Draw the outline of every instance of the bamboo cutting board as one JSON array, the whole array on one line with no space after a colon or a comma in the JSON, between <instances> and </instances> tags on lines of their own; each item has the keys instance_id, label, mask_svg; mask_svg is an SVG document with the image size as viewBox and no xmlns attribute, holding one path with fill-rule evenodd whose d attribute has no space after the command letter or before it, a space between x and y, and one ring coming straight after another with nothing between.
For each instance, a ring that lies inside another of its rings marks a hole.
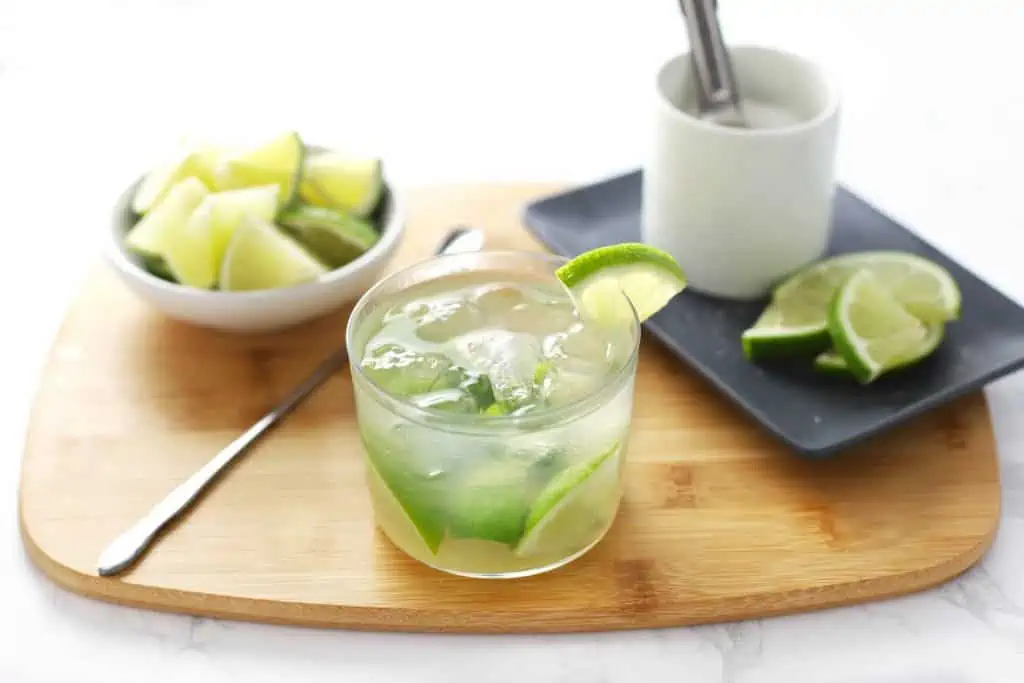
<instances>
[{"instance_id":1,"label":"bamboo cutting board","mask_svg":"<svg viewBox=\"0 0 1024 683\"><path fill-rule=\"evenodd\" d=\"M95 560L104 545L275 403L342 340L347 311L288 332L246 338L176 324L145 306L104 271L85 282L55 343L33 410L21 482L21 520L24 542L32 558L55 582L77 593L119 603L195 614L271 622L383 630L493 632L542 632L622 629L744 619L864 601L923 589L954 577L979 559L991 543L999 519L1000 495L995 449L987 408L981 393L968 397L832 460L804 461L786 451L650 339L642 347L623 507L609 535L594 551L560 571L515 581L481 581L445 575L417 564L392 547L374 527L363 477L348 372L334 378L258 447L130 574L107 580L94 575ZM540 249L517 221L523 204L556 188L536 185L433 187L411 197L409 234L394 267L428 256L444 230L457 222L486 227L492 248Z\"/></svg>"}]
</instances>

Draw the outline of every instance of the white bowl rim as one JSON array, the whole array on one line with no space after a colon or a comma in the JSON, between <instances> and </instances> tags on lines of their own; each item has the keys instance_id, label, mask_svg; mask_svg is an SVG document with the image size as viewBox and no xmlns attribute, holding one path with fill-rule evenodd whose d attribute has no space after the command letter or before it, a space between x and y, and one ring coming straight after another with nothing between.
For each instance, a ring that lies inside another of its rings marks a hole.
<instances>
[{"instance_id":1,"label":"white bowl rim","mask_svg":"<svg viewBox=\"0 0 1024 683\"><path fill-rule=\"evenodd\" d=\"M186 296L205 300L211 303L253 303L298 297L343 281L391 253L404 235L406 227L403 202L386 176L384 186L390 205L388 219L380 228L381 238L371 248L349 263L333 270L312 281L286 287L262 290L240 291L206 290L167 281L152 274L128 256L123 245L124 226L121 219L131 202L134 191L145 176L139 176L122 194L115 204L111 229L103 250L107 260L125 275L140 281L148 287L162 291L172 296Z\"/></svg>"}]
</instances>

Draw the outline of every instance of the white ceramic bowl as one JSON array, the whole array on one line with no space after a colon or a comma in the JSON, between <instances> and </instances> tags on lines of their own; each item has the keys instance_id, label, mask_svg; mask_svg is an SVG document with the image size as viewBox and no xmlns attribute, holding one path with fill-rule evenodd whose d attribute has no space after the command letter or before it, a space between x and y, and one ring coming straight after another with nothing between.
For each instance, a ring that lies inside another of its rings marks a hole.
<instances>
[{"instance_id":1,"label":"white ceramic bowl","mask_svg":"<svg viewBox=\"0 0 1024 683\"><path fill-rule=\"evenodd\" d=\"M174 319L200 326L234 332L257 332L283 329L326 314L360 297L378 278L392 257L404 234L405 226L401 203L390 186L386 186L377 214L382 231L380 241L354 261L311 282L281 289L241 292L208 291L175 284L154 276L143 268L139 259L123 246L123 237L137 219L131 208L131 202L141 177L120 196L114 209L112 225L104 250L107 260L128 287L152 305Z\"/></svg>"}]
</instances>

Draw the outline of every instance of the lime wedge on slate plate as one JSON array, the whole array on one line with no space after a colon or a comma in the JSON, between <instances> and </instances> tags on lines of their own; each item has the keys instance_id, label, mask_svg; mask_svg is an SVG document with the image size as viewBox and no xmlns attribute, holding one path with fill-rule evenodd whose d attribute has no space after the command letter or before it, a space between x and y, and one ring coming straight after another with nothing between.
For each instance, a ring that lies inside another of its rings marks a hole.
<instances>
[{"instance_id":1,"label":"lime wedge on slate plate","mask_svg":"<svg viewBox=\"0 0 1024 683\"><path fill-rule=\"evenodd\" d=\"M909 365L925 358L934 352L943 339L944 333L944 325L940 323L927 324L927 334L921 342L920 346L908 354L906 365ZM842 355L833 348L816 356L814 360L814 368L824 373L852 376L850 369Z\"/></svg>"},{"instance_id":2,"label":"lime wedge on slate plate","mask_svg":"<svg viewBox=\"0 0 1024 683\"><path fill-rule=\"evenodd\" d=\"M742 342L746 355L752 359L780 356L797 356L825 351L831 344L828 325L828 311L839 287L854 273L861 270L870 271L876 278L908 312L920 320L929 323L947 322L959 316L961 301L959 289L950 274L942 266L910 253L877 251L853 253L824 260L800 271L781 284L773 293L770 304L751 328L743 333Z\"/></svg>"},{"instance_id":3,"label":"lime wedge on slate plate","mask_svg":"<svg viewBox=\"0 0 1024 683\"><path fill-rule=\"evenodd\" d=\"M884 373L906 366L920 359L922 352L935 347L934 334L928 325L910 313L872 271L864 270L854 274L839 289L829 311L828 327L836 348L850 371L860 382L867 383Z\"/></svg>"}]
</instances>

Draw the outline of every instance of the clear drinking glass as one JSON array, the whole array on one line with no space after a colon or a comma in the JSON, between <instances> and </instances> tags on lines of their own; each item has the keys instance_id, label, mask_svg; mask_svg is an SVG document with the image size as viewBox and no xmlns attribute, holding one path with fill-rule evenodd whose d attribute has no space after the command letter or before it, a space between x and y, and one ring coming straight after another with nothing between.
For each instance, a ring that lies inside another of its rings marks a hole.
<instances>
[{"instance_id":1,"label":"clear drinking glass","mask_svg":"<svg viewBox=\"0 0 1024 683\"><path fill-rule=\"evenodd\" d=\"M349 321L346 337L367 478L377 525L394 544L418 561L447 572L472 577L511 578L544 572L566 564L596 545L612 524L621 499L623 462L631 414L640 330L634 313L631 324L607 328L583 317L553 273L564 259L536 253L484 252L439 257L405 269L380 282L360 299Z\"/></svg>"}]
</instances>

